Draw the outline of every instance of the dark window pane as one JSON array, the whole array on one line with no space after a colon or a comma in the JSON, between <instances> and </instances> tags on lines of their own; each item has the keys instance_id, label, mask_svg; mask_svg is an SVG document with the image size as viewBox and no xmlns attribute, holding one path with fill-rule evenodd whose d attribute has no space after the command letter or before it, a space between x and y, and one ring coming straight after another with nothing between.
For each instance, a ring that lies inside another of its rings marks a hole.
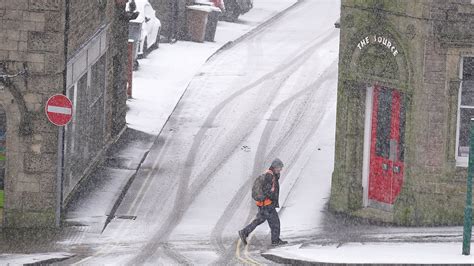
<instances>
[{"instance_id":1,"label":"dark window pane","mask_svg":"<svg viewBox=\"0 0 474 266\"><path fill-rule=\"evenodd\" d=\"M474 109L471 109L461 108L460 113L460 122L459 137L459 141L458 156L464 157L468 157L469 153L469 141L470 123L470 119L474 117Z\"/></svg>"},{"instance_id":2,"label":"dark window pane","mask_svg":"<svg viewBox=\"0 0 474 266\"><path fill-rule=\"evenodd\" d=\"M470 81L468 80L462 82L462 88L461 101L461 105L468 106L474 106L474 80Z\"/></svg>"},{"instance_id":3,"label":"dark window pane","mask_svg":"<svg viewBox=\"0 0 474 266\"><path fill-rule=\"evenodd\" d=\"M91 82L88 101L91 105L103 94L105 86L105 64L106 60L105 56L103 56L92 66L91 71Z\"/></svg>"},{"instance_id":4,"label":"dark window pane","mask_svg":"<svg viewBox=\"0 0 474 266\"><path fill-rule=\"evenodd\" d=\"M89 97L89 105L88 128L87 128L90 147L89 154L90 152L90 156L95 156L102 149L104 142L104 105L105 75L106 58L104 54L91 68L91 81Z\"/></svg>"},{"instance_id":5,"label":"dark window pane","mask_svg":"<svg viewBox=\"0 0 474 266\"><path fill-rule=\"evenodd\" d=\"M474 80L474 57L465 57L463 60L463 80Z\"/></svg>"},{"instance_id":6,"label":"dark window pane","mask_svg":"<svg viewBox=\"0 0 474 266\"><path fill-rule=\"evenodd\" d=\"M379 95L379 100L377 114L377 127L376 154L380 157L389 158L390 150L390 143L391 121L392 97L392 91L388 89L381 89Z\"/></svg>"}]
</instances>

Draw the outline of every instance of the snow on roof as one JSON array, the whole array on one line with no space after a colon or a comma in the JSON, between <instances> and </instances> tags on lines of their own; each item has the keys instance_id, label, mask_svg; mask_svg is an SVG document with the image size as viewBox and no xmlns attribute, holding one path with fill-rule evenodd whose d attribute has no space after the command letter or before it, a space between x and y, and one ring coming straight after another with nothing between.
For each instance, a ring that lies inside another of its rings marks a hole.
<instances>
[{"instance_id":1,"label":"snow on roof","mask_svg":"<svg viewBox=\"0 0 474 266\"><path fill-rule=\"evenodd\" d=\"M209 6L205 5L206 6L200 5L192 5L187 7L189 9L200 11L208 12L209 13L213 11L220 12L222 11L218 8L213 6Z\"/></svg>"},{"instance_id":2,"label":"snow on roof","mask_svg":"<svg viewBox=\"0 0 474 266\"><path fill-rule=\"evenodd\" d=\"M213 5L215 4L207 0L195 0L195 3L201 5L215 6Z\"/></svg>"}]
</instances>

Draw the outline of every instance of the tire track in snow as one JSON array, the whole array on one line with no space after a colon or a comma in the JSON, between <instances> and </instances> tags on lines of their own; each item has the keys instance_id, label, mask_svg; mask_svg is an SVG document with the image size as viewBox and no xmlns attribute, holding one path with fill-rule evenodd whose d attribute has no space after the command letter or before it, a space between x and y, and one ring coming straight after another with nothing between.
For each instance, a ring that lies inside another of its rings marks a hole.
<instances>
[{"instance_id":1,"label":"tire track in snow","mask_svg":"<svg viewBox=\"0 0 474 266\"><path fill-rule=\"evenodd\" d=\"M180 180L178 191L172 213L165 222L140 253L133 259L133 263L144 263L150 255L151 255L165 242L172 231L179 223L192 202L200 193L210 181L216 172L222 167L221 163L217 163L206 172L200 174L195 182L189 185L190 178L192 173L192 167L186 167ZM198 152L206 134L213 122L227 105L246 92L251 90L260 85L272 80L281 73L285 74L278 83L281 84L290 77L293 72L296 71L299 64L308 60L308 55L312 54L321 44L327 42L333 38L334 31L330 31L326 36L316 38L317 41L296 56L292 56L276 69L241 89L231 95L212 110L195 137L185 165L189 166L193 165ZM240 142L243 141L251 132L253 126L248 126L248 130L238 138L238 142L232 145L228 145L231 150L226 150L227 156L222 156L223 153L219 153L218 160L220 162L225 162L233 153ZM270 105L263 105L262 109L268 109ZM259 113L266 113L265 110L257 110ZM186 192L193 191L191 196ZM275 90L274 87L267 91ZM278 85L276 90L281 89Z\"/></svg>"},{"instance_id":2,"label":"tire track in snow","mask_svg":"<svg viewBox=\"0 0 474 266\"><path fill-rule=\"evenodd\" d=\"M255 158L253 171L250 179L241 186L218 221L213 231L211 241L221 254L225 254L214 263L220 265L229 263L234 256L235 242L230 248L226 248L222 236L223 231L249 193L254 177L261 173L265 166L269 164L288 144L294 132L298 129L308 109L307 106L314 104L312 101L315 91L319 89L319 86L325 82L327 78L334 74L337 61L331 64L328 68L329 70L324 73L313 83L306 88L289 98L277 106L272 113L269 120L279 119L290 103L295 101L306 94L309 94L304 98L308 99L302 107L301 105L299 114L290 127L290 130L280 137L276 143L278 143L267 155L266 151L271 135L276 126L276 122L268 122L262 134ZM306 135L294 156L288 160L285 171L289 172L293 165L308 139L312 136L319 125L323 114L319 114L315 121L314 125ZM253 206L253 201L250 201L252 205L249 215L245 221L249 221L254 217L256 212Z\"/></svg>"}]
</instances>

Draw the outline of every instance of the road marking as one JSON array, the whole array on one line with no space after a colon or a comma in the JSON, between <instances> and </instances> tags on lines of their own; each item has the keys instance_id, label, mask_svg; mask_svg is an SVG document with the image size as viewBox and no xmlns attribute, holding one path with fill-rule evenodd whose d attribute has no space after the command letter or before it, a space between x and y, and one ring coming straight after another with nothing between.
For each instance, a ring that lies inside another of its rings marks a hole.
<instances>
[{"instance_id":1,"label":"road marking","mask_svg":"<svg viewBox=\"0 0 474 266\"><path fill-rule=\"evenodd\" d=\"M250 234L249 238L248 245L245 246L244 251L244 256L245 256L247 260L252 261L254 264L259 265L263 265L261 264L257 261L255 260L251 257L250 257L248 249L249 245L250 244L252 239L254 235L254 233L253 233L251 234Z\"/></svg>"},{"instance_id":2,"label":"road marking","mask_svg":"<svg viewBox=\"0 0 474 266\"><path fill-rule=\"evenodd\" d=\"M117 245L120 241L118 238L119 235L124 235L130 230L124 231L125 222L121 222L118 226L117 230L112 234L116 240L113 244L109 244L107 247L103 247L96 252L92 255L74 264L75 265L82 265L86 262L92 259L96 258L96 256L104 255L113 251L117 249ZM167 142L162 148L158 154L150 171L145 180L140 188L139 192L128 210L128 213L134 208L136 204L139 197L145 188L147 193L150 187L150 184L146 185L150 178L153 171L156 167L162 156L162 154L166 147L169 142ZM138 205L139 207L142 203L146 195L143 195L142 199ZM136 209L134 216L138 211ZM155 179L151 179L152 182Z\"/></svg>"},{"instance_id":3,"label":"road marking","mask_svg":"<svg viewBox=\"0 0 474 266\"><path fill-rule=\"evenodd\" d=\"M134 210L135 205L137 204L138 200L142 194L145 188L148 191L150 184L147 184L151 182L150 176L151 178L153 171L154 173L155 168L158 164L159 160L161 157L162 150L160 152L157 156L155 161L152 167L146 177L140 188L140 189L136 195L135 199L134 200L130 206L127 213L130 213L133 208ZM141 198L139 206L141 203L146 194L145 192Z\"/></svg>"},{"instance_id":4,"label":"road marking","mask_svg":"<svg viewBox=\"0 0 474 266\"><path fill-rule=\"evenodd\" d=\"M240 239L238 239L236 249L236 258L240 261L246 264L258 266L262 266L264 265L250 257L248 250L249 245L251 240L252 240L253 235L252 233L249 237L249 240L247 245L245 245L244 250L244 257L241 256L240 249L242 243Z\"/></svg>"},{"instance_id":5,"label":"road marking","mask_svg":"<svg viewBox=\"0 0 474 266\"><path fill-rule=\"evenodd\" d=\"M236 256L238 260L246 264L253 265L259 265L252 262L253 261L245 260L247 259L241 257L240 252L241 240L239 239L237 243L236 252Z\"/></svg>"},{"instance_id":6,"label":"road marking","mask_svg":"<svg viewBox=\"0 0 474 266\"><path fill-rule=\"evenodd\" d=\"M138 210L139 208L142 204L149 190L152 186L151 187L152 182L153 184L154 178L150 178L158 165L159 162L161 162L161 159L165 150L168 148L170 141L166 141L162 147L155 160L150 171L142 184L138 193L137 193L135 198L128 210L128 213L132 213L130 212L136 207L137 207L134 212L134 215L137 216ZM138 202L137 202L140 197L143 193L142 199ZM143 190L146 189L145 191Z\"/></svg>"}]
</instances>

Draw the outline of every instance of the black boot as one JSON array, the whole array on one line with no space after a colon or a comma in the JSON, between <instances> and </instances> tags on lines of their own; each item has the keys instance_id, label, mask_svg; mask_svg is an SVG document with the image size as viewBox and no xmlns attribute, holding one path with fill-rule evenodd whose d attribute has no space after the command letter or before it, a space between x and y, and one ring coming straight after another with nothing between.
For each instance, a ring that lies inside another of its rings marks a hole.
<instances>
[{"instance_id":1,"label":"black boot","mask_svg":"<svg viewBox=\"0 0 474 266\"><path fill-rule=\"evenodd\" d=\"M241 240L244 245L247 245L247 241L246 239L247 237L243 231L244 230L239 230L241 231L238 231L239 236Z\"/></svg>"},{"instance_id":2,"label":"black boot","mask_svg":"<svg viewBox=\"0 0 474 266\"><path fill-rule=\"evenodd\" d=\"M272 246L277 246L284 245L288 244L288 241L284 241L280 239L276 240L278 241L272 241Z\"/></svg>"}]
</instances>

